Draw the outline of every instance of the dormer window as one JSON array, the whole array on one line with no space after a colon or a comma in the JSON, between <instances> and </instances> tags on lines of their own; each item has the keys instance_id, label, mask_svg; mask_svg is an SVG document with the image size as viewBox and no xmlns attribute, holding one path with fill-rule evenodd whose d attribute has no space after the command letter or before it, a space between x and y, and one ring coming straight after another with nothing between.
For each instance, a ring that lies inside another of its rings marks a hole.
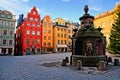
<instances>
[{"instance_id":1,"label":"dormer window","mask_svg":"<svg viewBox=\"0 0 120 80\"><path fill-rule=\"evenodd\" d=\"M13 16L8 16L8 19L11 19L12 17Z\"/></svg>"},{"instance_id":2,"label":"dormer window","mask_svg":"<svg viewBox=\"0 0 120 80\"><path fill-rule=\"evenodd\" d=\"M33 12L34 15L36 15L36 12Z\"/></svg>"},{"instance_id":3,"label":"dormer window","mask_svg":"<svg viewBox=\"0 0 120 80\"><path fill-rule=\"evenodd\" d=\"M33 19L31 16L30 18L31 22Z\"/></svg>"}]
</instances>

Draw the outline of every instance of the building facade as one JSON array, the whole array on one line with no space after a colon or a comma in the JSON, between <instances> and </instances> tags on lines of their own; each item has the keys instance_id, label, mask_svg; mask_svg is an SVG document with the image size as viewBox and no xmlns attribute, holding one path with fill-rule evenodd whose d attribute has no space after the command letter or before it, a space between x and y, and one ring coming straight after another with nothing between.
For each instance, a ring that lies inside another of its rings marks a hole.
<instances>
[{"instance_id":1,"label":"building facade","mask_svg":"<svg viewBox=\"0 0 120 80\"><path fill-rule=\"evenodd\" d=\"M68 28L68 51L71 51L72 49L72 37L74 33L73 30L74 28L78 28L76 29L80 28L80 25L77 23L75 23L68 21L67 20L66 25Z\"/></svg>"},{"instance_id":2,"label":"building facade","mask_svg":"<svg viewBox=\"0 0 120 80\"><path fill-rule=\"evenodd\" d=\"M53 52L53 23L49 15L46 15L42 20L42 53L49 53Z\"/></svg>"},{"instance_id":3,"label":"building facade","mask_svg":"<svg viewBox=\"0 0 120 80\"><path fill-rule=\"evenodd\" d=\"M64 24L66 24L66 21L65 20L61 18L58 18L54 20L53 33L53 38L54 48L54 52L67 52L68 50L68 45L67 47L68 43L68 27Z\"/></svg>"},{"instance_id":4,"label":"building facade","mask_svg":"<svg viewBox=\"0 0 120 80\"><path fill-rule=\"evenodd\" d=\"M105 12L101 14L96 15L94 21L94 23L95 27L99 27L103 28L102 32L106 37L107 43L107 47L109 43L110 32L112 28L112 25L114 21L116 11L120 5L119 3L116 3L116 6L111 10Z\"/></svg>"},{"instance_id":5,"label":"building facade","mask_svg":"<svg viewBox=\"0 0 120 80\"><path fill-rule=\"evenodd\" d=\"M27 55L36 54L40 54L42 49L41 44L42 46L42 37L41 33L42 35L41 31L42 33L41 20L40 15L39 15L37 10L36 7L33 7L30 12L29 12L27 16L22 23L21 21L20 23L16 28L16 51L15 49L16 55Z\"/></svg>"},{"instance_id":6,"label":"building facade","mask_svg":"<svg viewBox=\"0 0 120 80\"><path fill-rule=\"evenodd\" d=\"M14 38L15 28L15 24L16 20L15 19L15 15L14 15L9 11L5 10L1 10L0 13L0 54L10 55L14 55Z\"/></svg>"}]
</instances>

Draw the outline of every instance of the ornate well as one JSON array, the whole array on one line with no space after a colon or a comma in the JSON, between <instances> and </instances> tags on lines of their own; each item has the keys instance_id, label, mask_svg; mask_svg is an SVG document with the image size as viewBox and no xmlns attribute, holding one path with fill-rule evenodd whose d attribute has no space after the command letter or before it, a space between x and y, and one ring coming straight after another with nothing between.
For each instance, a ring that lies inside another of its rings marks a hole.
<instances>
[{"instance_id":1,"label":"ornate well","mask_svg":"<svg viewBox=\"0 0 120 80\"><path fill-rule=\"evenodd\" d=\"M86 14L82 14L84 15L78 19L81 21L81 28L79 30L75 29L73 30L75 33L72 38L72 44L73 42L72 47L72 65L75 66L77 65L77 61L80 60L82 61L82 65L85 66L97 66L100 61L105 60L105 54L106 44L106 40L105 36L101 33L102 28L95 28L93 23L94 17L95 16L91 16L88 12L89 9L87 5L86 5L84 9L85 13Z\"/></svg>"}]
</instances>

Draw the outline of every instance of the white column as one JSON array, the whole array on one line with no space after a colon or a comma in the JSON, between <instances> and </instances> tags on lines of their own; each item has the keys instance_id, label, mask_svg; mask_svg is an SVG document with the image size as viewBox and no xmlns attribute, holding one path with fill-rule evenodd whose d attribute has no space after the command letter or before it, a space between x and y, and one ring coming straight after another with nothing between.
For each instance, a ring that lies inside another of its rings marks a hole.
<instances>
[{"instance_id":1,"label":"white column","mask_svg":"<svg viewBox=\"0 0 120 80\"><path fill-rule=\"evenodd\" d=\"M12 48L12 54L10 55L14 55L14 48Z\"/></svg>"},{"instance_id":2,"label":"white column","mask_svg":"<svg viewBox=\"0 0 120 80\"><path fill-rule=\"evenodd\" d=\"M6 48L6 53L4 54L8 54L8 48Z\"/></svg>"},{"instance_id":3,"label":"white column","mask_svg":"<svg viewBox=\"0 0 120 80\"><path fill-rule=\"evenodd\" d=\"M0 55L2 51L0 47Z\"/></svg>"}]
</instances>

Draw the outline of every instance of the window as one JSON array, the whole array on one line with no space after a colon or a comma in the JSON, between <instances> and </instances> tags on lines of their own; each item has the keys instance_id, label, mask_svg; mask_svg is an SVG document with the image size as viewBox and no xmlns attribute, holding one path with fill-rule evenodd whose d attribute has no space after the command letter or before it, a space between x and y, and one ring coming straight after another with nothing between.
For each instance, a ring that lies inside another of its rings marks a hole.
<instances>
[{"instance_id":1,"label":"window","mask_svg":"<svg viewBox=\"0 0 120 80\"><path fill-rule=\"evenodd\" d=\"M38 18L35 18L36 23L38 20Z\"/></svg>"},{"instance_id":2,"label":"window","mask_svg":"<svg viewBox=\"0 0 120 80\"><path fill-rule=\"evenodd\" d=\"M46 42L44 42L44 46L46 46Z\"/></svg>"},{"instance_id":3,"label":"window","mask_svg":"<svg viewBox=\"0 0 120 80\"><path fill-rule=\"evenodd\" d=\"M63 37L63 34L61 34L61 37Z\"/></svg>"},{"instance_id":4,"label":"window","mask_svg":"<svg viewBox=\"0 0 120 80\"><path fill-rule=\"evenodd\" d=\"M30 23L27 23L27 26L30 26Z\"/></svg>"},{"instance_id":5,"label":"window","mask_svg":"<svg viewBox=\"0 0 120 80\"><path fill-rule=\"evenodd\" d=\"M30 18L31 22L33 19L31 16Z\"/></svg>"},{"instance_id":6,"label":"window","mask_svg":"<svg viewBox=\"0 0 120 80\"><path fill-rule=\"evenodd\" d=\"M3 39L3 45L6 45L6 39Z\"/></svg>"},{"instance_id":7,"label":"window","mask_svg":"<svg viewBox=\"0 0 120 80\"><path fill-rule=\"evenodd\" d=\"M66 32L66 29L63 30Z\"/></svg>"},{"instance_id":8,"label":"window","mask_svg":"<svg viewBox=\"0 0 120 80\"><path fill-rule=\"evenodd\" d=\"M66 34L64 34L64 38L66 38Z\"/></svg>"},{"instance_id":9,"label":"window","mask_svg":"<svg viewBox=\"0 0 120 80\"><path fill-rule=\"evenodd\" d=\"M32 39L32 44L34 44L34 39Z\"/></svg>"},{"instance_id":10,"label":"window","mask_svg":"<svg viewBox=\"0 0 120 80\"><path fill-rule=\"evenodd\" d=\"M48 40L51 40L51 36L50 37L49 35Z\"/></svg>"},{"instance_id":11,"label":"window","mask_svg":"<svg viewBox=\"0 0 120 80\"><path fill-rule=\"evenodd\" d=\"M60 37L60 34L58 32L58 37Z\"/></svg>"},{"instance_id":12,"label":"window","mask_svg":"<svg viewBox=\"0 0 120 80\"><path fill-rule=\"evenodd\" d=\"M12 40L9 40L9 45L12 45Z\"/></svg>"},{"instance_id":13,"label":"window","mask_svg":"<svg viewBox=\"0 0 120 80\"><path fill-rule=\"evenodd\" d=\"M58 30L59 32L59 27Z\"/></svg>"},{"instance_id":14,"label":"window","mask_svg":"<svg viewBox=\"0 0 120 80\"><path fill-rule=\"evenodd\" d=\"M46 33L46 29L44 29L44 33Z\"/></svg>"},{"instance_id":15,"label":"window","mask_svg":"<svg viewBox=\"0 0 120 80\"><path fill-rule=\"evenodd\" d=\"M50 22L48 27L51 28L51 24Z\"/></svg>"},{"instance_id":16,"label":"window","mask_svg":"<svg viewBox=\"0 0 120 80\"><path fill-rule=\"evenodd\" d=\"M37 27L40 27L40 25L37 25Z\"/></svg>"},{"instance_id":17,"label":"window","mask_svg":"<svg viewBox=\"0 0 120 80\"><path fill-rule=\"evenodd\" d=\"M40 35L40 33L41 32L37 31L37 35Z\"/></svg>"},{"instance_id":18,"label":"window","mask_svg":"<svg viewBox=\"0 0 120 80\"><path fill-rule=\"evenodd\" d=\"M11 19L13 17L9 15L8 18L9 19Z\"/></svg>"},{"instance_id":19,"label":"window","mask_svg":"<svg viewBox=\"0 0 120 80\"><path fill-rule=\"evenodd\" d=\"M11 29L10 31L10 36L12 36L13 35L13 31Z\"/></svg>"},{"instance_id":20,"label":"window","mask_svg":"<svg viewBox=\"0 0 120 80\"><path fill-rule=\"evenodd\" d=\"M71 39L71 37L72 36L68 35L69 39Z\"/></svg>"},{"instance_id":21,"label":"window","mask_svg":"<svg viewBox=\"0 0 120 80\"><path fill-rule=\"evenodd\" d=\"M48 33L51 33L51 30L49 30Z\"/></svg>"},{"instance_id":22,"label":"window","mask_svg":"<svg viewBox=\"0 0 120 80\"><path fill-rule=\"evenodd\" d=\"M26 44L29 44L30 43L29 39L26 39Z\"/></svg>"},{"instance_id":23,"label":"window","mask_svg":"<svg viewBox=\"0 0 120 80\"><path fill-rule=\"evenodd\" d=\"M63 44L63 40L61 40L61 44Z\"/></svg>"},{"instance_id":24,"label":"window","mask_svg":"<svg viewBox=\"0 0 120 80\"><path fill-rule=\"evenodd\" d=\"M46 40L46 36L44 36L44 40Z\"/></svg>"},{"instance_id":25,"label":"window","mask_svg":"<svg viewBox=\"0 0 120 80\"><path fill-rule=\"evenodd\" d=\"M36 15L36 12L33 12L34 15Z\"/></svg>"},{"instance_id":26,"label":"window","mask_svg":"<svg viewBox=\"0 0 120 80\"><path fill-rule=\"evenodd\" d=\"M69 29L69 34L71 32Z\"/></svg>"},{"instance_id":27,"label":"window","mask_svg":"<svg viewBox=\"0 0 120 80\"><path fill-rule=\"evenodd\" d=\"M36 43L39 44L40 44L40 40L37 40Z\"/></svg>"},{"instance_id":28,"label":"window","mask_svg":"<svg viewBox=\"0 0 120 80\"><path fill-rule=\"evenodd\" d=\"M2 14L1 17L4 18L6 16Z\"/></svg>"},{"instance_id":29,"label":"window","mask_svg":"<svg viewBox=\"0 0 120 80\"><path fill-rule=\"evenodd\" d=\"M58 44L60 44L60 40L58 40Z\"/></svg>"},{"instance_id":30,"label":"window","mask_svg":"<svg viewBox=\"0 0 120 80\"><path fill-rule=\"evenodd\" d=\"M48 46L51 46L51 43L49 41Z\"/></svg>"},{"instance_id":31,"label":"window","mask_svg":"<svg viewBox=\"0 0 120 80\"><path fill-rule=\"evenodd\" d=\"M15 23L13 22L9 22L9 26L11 27L14 27L15 25Z\"/></svg>"},{"instance_id":32,"label":"window","mask_svg":"<svg viewBox=\"0 0 120 80\"><path fill-rule=\"evenodd\" d=\"M44 27L46 27L46 22L44 22Z\"/></svg>"},{"instance_id":33,"label":"window","mask_svg":"<svg viewBox=\"0 0 120 80\"><path fill-rule=\"evenodd\" d=\"M32 31L32 35L35 35L35 31Z\"/></svg>"},{"instance_id":34,"label":"window","mask_svg":"<svg viewBox=\"0 0 120 80\"><path fill-rule=\"evenodd\" d=\"M30 30L27 30L26 34L30 34Z\"/></svg>"},{"instance_id":35,"label":"window","mask_svg":"<svg viewBox=\"0 0 120 80\"><path fill-rule=\"evenodd\" d=\"M3 21L3 26L8 26L8 22L7 21Z\"/></svg>"},{"instance_id":36,"label":"window","mask_svg":"<svg viewBox=\"0 0 120 80\"><path fill-rule=\"evenodd\" d=\"M64 44L66 44L66 40L64 40Z\"/></svg>"},{"instance_id":37,"label":"window","mask_svg":"<svg viewBox=\"0 0 120 80\"><path fill-rule=\"evenodd\" d=\"M33 28L35 25L36 24L32 24Z\"/></svg>"},{"instance_id":38,"label":"window","mask_svg":"<svg viewBox=\"0 0 120 80\"><path fill-rule=\"evenodd\" d=\"M4 30L4 33L2 34L7 35L7 30Z\"/></svg>"}]
</instances>

